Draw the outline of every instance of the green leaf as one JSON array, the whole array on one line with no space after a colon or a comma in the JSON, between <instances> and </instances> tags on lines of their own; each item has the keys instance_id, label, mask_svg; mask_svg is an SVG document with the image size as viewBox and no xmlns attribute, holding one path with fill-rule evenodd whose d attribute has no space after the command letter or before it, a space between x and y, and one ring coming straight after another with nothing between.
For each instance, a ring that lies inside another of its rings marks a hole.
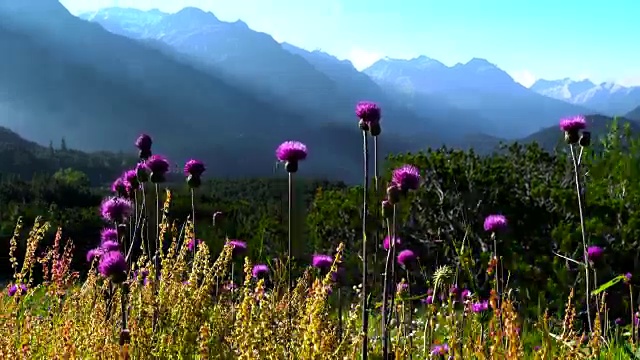
<instances>
[{"instance_id":1,"label":"green leaf","mask_svg":"<svg viewBox=\"0 0 640 360\"><path fill-rule=\"evenodd\" d=\"M593 296L597 295L614 285L625 279L625 275L620 275L603 284L597 289L595 290L590 294Z\"/></svg>"}]
</instances>

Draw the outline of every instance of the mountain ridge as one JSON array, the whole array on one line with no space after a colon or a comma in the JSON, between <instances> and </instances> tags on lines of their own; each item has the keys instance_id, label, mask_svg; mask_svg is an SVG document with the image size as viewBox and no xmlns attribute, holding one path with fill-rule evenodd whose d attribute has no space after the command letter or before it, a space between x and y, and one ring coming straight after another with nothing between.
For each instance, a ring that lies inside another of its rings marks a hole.
<instances>
[{"instance_id":1,"label":"mountain ridge","mask_svg":"<svg viewBox=\"0 0 640 360\"><path fill-rule=\"evenodd\" d=\"M137 135L143 131L153 135L156 150L179 162L195 157L206 161L211 172L219 176L253 176L273 173L274 149L282 141L294 138L305 142L315 151L306 164L309 172L320 176L348 178L359 169L352 161L361 151L359 143L337 143L333 138L358 137L357 122L353 117L351 126L327 122L318 128L318 116L312 113L294 113L252 96L240 87L231 85L213 72L205 73L190 65L179 62L147 44L108 32L98 25L74 17L56 1L45 2L40 12L23 4L0 0L0 40L6 51L0 59L0 115L0 125L7 126L23 136L44 144L64 137L71 147L86 150L130 150ZM402 150L403 141L382 145L381 152ZM343 165L335 166L334 158L344 156ZM21 15L27 13L26 21Z\"/></svg>"},{"instance_id":2,"label":"mountain ridge","mask_svg":"<svg viewBox=\"0 0 640 360\"><path fill-rule=\"evenodd\" d=\"M232 23L218 20L214 15L195 8L187 8L172 14L164 13L161 20L148 21L150 15L143 11L117 8L107 8L96 12L80 14L80 18L93 21L111 32L137 39L148 39L162 41L181 54L189 56L194 64L205 71L210 70L223 75L228 82L239 83L258 97L284 104L294 112L325 113L328 119L338 122L348 122L346 115L352 113L357 100L365 99L380 102L389 118L394 118L394 128L389 130L405 135L411 135L420 130L426 133L432 119L415 114L378 92L378 98L370 98L363 90L346 94L336 83L301 57L287 51L268 34L251 30L244 22L239 21ZM138 23L130 20L138 16L144 19Z\"/></svg>"},{"instance_id":3,"label":"mountain ridge","mask_svg":"<svg viewBox=\"0 0 640 360\"><path fill-rule=\"evenodd\" d=\"M379 84L398 89L407 93L421 93L433 96L459 108L472 111L500 126L501 131L490 135L515 139L537 131L556 122L562 117L590 112L588 109L544 96L530 90L513 80L510 75L487 60L475 58L464 64L458 63L450 67L427 57L419 57L409 60L380 60L363 71Z\"/></svg>"},{"instance_id":4,"label":"mountain ridge","mask_svg":"<svg viewBox=\"0 0 640 360\"><path fill-rule=\"evenodd\" d=\"M538 79L531 87L532 90L540 94L574 104L588 107L611 116L618 116L623 115L631 111L640 101L640 87L636 86L623 86L619 84L609 82L595 83L587 79L577 81L570 78L554 80Z\"/></svg>"}]
</instances>

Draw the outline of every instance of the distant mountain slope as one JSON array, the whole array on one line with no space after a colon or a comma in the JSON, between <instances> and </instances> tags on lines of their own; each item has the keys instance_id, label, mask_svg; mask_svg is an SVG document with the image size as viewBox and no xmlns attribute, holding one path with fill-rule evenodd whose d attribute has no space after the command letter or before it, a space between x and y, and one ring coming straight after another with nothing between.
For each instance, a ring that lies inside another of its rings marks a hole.
<instances>
[{"instance_id":1,"label":"distant mountain slope","mask_svg":"<svg viewBox=\"0 0 640 360\"><path fill-rule=\"evenodd\" d=\"M459 108L475 112L486 119L491 119L491 123L500 127L494 135L509 138L522 137L557 122L561 117L588 112L585 108L540 95L518 84L505 72L486 60L475 58L464 64L459 64L449 67L438 61L424 56L409 60L382 59L363 71L381 85L399 89L403 92L413 94L417 93L426 94Z\"/></svg>"},{"instance_id":2,"label":"distant mountain slope","mask_svg":"<svg viewBox=\"0 0 640 360\"><path fill-rule=\"evenodd\" d=\"M227 80L250 90L260 99L281 104L294 112L316 114L328 121L351 123L355 102L365 99L378 102L385 108L385 117L393 121L394 126L387 130L410 136L419 131L432 131L434 122L431 115L419 116L388 96L378 88L358 86L360 79L346 79L341 75L336 79L308 62L305 58L287 51L269 35L251 30L243 21L231 23L221 21L213 14L188 6L175 14L163 14L156 11L143 11L135 9L110 8L91 13L83 14L80 17L99 24L109 31L136 39L160 41L180 53L190 57L191 62L201 69L213 71ZM442 127L438 132L441 137L448 128ZM182 61L189 61L187 57L182 57ZM357 83L344 84L352 80Z\"/></svg>"},{"instance_id":3,"label":"distant mountain slope","mask_svg":"<svg viewBox=\"0 0 640 360\"><path fill-rule=\"evenodd\" d=\"M29 180L33 175L46 173L52 174L61 169L72 168L86 173L94 184L100 184L109 183L125 169L135 163L138 159L132 154L117 154L105 152L87 153L69 149L61 149L59 145L46 147L24 139L14 132L4 127L0 127L0 175L17 175Z\"/></svg>"},{"instance_id":4,"label":"distant mountain slope","mask_svg":"<svg viewBox=\"0 0 640 360\"><path fill-rule=\"evenodd\" d=\"M525 143L532 142L536 142L541 145L541 147L549 151L553 151L557 146L565 144L564 139L564 134L558 126L552 126L530 135L519 141ZM592 135L592 143L596 144L602 136L609 134L609 128L614 120L613 118L601 115L588 115L586 117L588 124L588 131L590 131ZM633 133L640 134L640 123L626 118L617 118L616 120L619 127L622 128L625 124L629 124Z\"/></svg>"},{"instance_id":5,"label":"distant mountain slope","mask_svg":"<svg viewBox=\"0 0 640 360\"><path fill-rule=\"evenodd\" d=\"M2 49L0 60L0 125L9 127L24 136L44 144L65 137L70 147L86 150L131 150L133 141L140 132L148 132L154 136L156 152L165 153L178 165L193 155L207 161L210 174L218 176L245 176L269 174L273 172L274 149L281 141L294 138L313 144L306 166L310 174L346 178L360 171L360 165L344 160L343 169L335 169L336 158L349 159L348 153L360 154L359 136L352 108L344 115L351 122L347 125L332 125L323 114L293 112L276 103L259 99L237 84L231 84L211 71L203 72L141 42L110 33L99 26L74 17L56 0L33 0L28 3L0 0L0 42ZM400 138L382 149L395 152L404 145ZM353 144L334 141L346 137L353 138Z\"/></svg>"},{"instance_id":6,"label":"distant mountain slope","mask_svg":"<svg viewBox=\"0 0 640 360\"><path fill-rule=\"evenodd\" d=\"M543 95L568 102L573 104L580 105L614 116L624 115L640 103L640 87L626 87L611 83L607 83L595 84L588 80L575 81L568 78L558 80L539 80L531 86L531 90Z\"/></svg>"},{"instance_id":7,"label":"distant mountain slope","mask_svg":"<svg viewBox=\"0 0 640 360\"><path fill-rule=\"evenodd\" d=\"M627 114L625 116L626 118L638 121L640 121L640 106L639 106Z\"/></svg>"},{"instance_id":8,"label":"distant mountain slope","mask_svg":"<svg viewBox=\"0 0 640 360\"><path fill-rule=\"evenodd\" d=\"M346 93L361 93L367 99L383 99L388 98L400 103L417 114L428 114L433 123L438 129L442 128L453 132L451 139L447 140L450 145L455 145L460 135L494 131L499 125L472 112L457 108L438 99L419 93L406 93L391 87L381 87L367 75L355 69L350 61L340 59L321 51L308 51L284 42L282 46L285 50L302 57L320 71L336 82L340 90Z\"/></svg>"}]
</instances>

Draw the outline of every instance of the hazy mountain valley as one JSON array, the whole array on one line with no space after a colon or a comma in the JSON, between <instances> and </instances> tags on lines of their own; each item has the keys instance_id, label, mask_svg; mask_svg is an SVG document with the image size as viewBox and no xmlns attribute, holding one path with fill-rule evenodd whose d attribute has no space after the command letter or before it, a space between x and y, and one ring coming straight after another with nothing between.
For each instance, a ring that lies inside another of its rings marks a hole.
<instances>
[{"instance_id":1,"label":"hazy mountain valley","mask_svg":"<svg viewBox=\"0 0 640 360\"><path fill-rule=\"evenodd\" d=\"M29 5L6 1L0 2L0 41L4 55L0 60L0 124L42 145L64 138L71 148L87 151L131 151L130 138L146 130L165 145L160 149L178 162L188 156L183 150L188 143L192 154L208 160L218 174L231 176L262 175L272 173L271 149L283 138L301 138L318 151L310 160L310 171L318 175L348 179L356 175L349 173L359 159L360 148L353 113L354 103L365 98L382 105L384 137L380 144L382 153L411 151L444 145L461 148L473 148L482 153L492 151L500 141L529 140L543 136L533 134L556 125L559 118L576 114L623 115L640 104L637 88L614 89L603 95L606 86L538 81L530 90L514 81L507 73L483 58L449 67L425 55L411 60L382 59L360 73L350 63L320 51L308 51L287 43L280 44L267 34L255 32L241 21L227 23L197 8L186 8L174 14L133 9L111 8L74 17L57 0L39 0Z\"/></svg>"}]
</instances>

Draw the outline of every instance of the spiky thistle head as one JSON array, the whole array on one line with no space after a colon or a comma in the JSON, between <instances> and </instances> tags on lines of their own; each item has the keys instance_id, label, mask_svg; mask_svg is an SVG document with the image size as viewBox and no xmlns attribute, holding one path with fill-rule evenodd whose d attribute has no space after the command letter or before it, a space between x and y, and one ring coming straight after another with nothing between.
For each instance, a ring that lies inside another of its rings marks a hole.
<instances>
[{"instance_id":1,"label":"spiky thistle head","mask_svg":"<svg viewBox=\"0 0 640 360\"><path fill-rule=\"evenodd\" d=\"M323 254L315 254L312 258L312 266L319 269L324 270L328 270L333 264L334 260L331 256Z\"/></svg>"},{"instance_id":2,"label":"spiky thistle head","mask_svg":"<svg viewBox=\"0 0 640 360\"><path fill-rule=\"evenodd\" d=\"M146 134L141 134L136 140L135 145L139 150L139 157L142 159L148 159L151 155L152 140L150 136Z\"/></svg>"},{"instance_id":3,"label":"spiky thistle head","mask_svg":"<svg viewBox=\"0 0 640 360\"><path fill-rule=\"evenodd\" d=\"M166 157L159 155L153 155L144 163L146 168L152 173L163 174L169 172L170 164Z\"/></svg>"},{"instance_id":4,"label":"spiky thistle head","mask_svg":"<svg viewBox=\"0 0 640 360\"><path fill-rule=\"evenodd\" d=\"M205 166L203 162L199 160L192 159L188 161L187 161L184 167L184 174L187 176L191 175L196 177L200 177L205 171L206 170Z\"/></svg>"},{"instance_id":5,"label":"spiky thistle head","mask_svg":"<svg viewBox=\"0 0 640 360\"><path fill-rule=\"evenodd\" d=\"M110 251L102 254L99 261L98 270L103 277L109 278L115 283L120 283L127 279L126 278L127 265L126 260L124 256L121 252L117 251Z\"/></svg>"},{"instance_id":6,"label":"spiky thistle head","mask_svg":"<svg viewBox=\"0 0 640 360\"><path fill-rule=\"evenodd\" d=\"M253 266L252 271L252 277L256 279L262 278L262 277L266 276L269 272L269 267L265 264L257 264Z\"/></svg>"},{"instance_id":7,"label":"spiky thistle head","mask_svg":"<svg viewBox=\"0 0 640 360\"><path fill-rule=\"evenodd\" d=\"M485 231L495 233L502 230L506 229L508 223L506 217L502 215L498 214L493 214L495 215L490 215L486 217L484 223L484 227Z\"/></svg>"},{"instance_id":8,"label":"spiky thistle head","mask_svg":"<svg viewBox=\"0 0 640 360\"><path fill-rule=\"evenodd\" d=\"M598 246L592 245L594 246L590 246L587 248L587 252L588 260L592 262L596 262L601 259L604 254L604 249Z\"/></svg>"},{"instance_id":9,"label":"spiky thistle head","mask_svg":"<svg viewBox=\"0 0 640 360\"><path fill-rule=\"evenodd\" d=\"M138 189L140 185L140 181L138 179L138 175L136 170L135 169L131 169L124 172L121 177L124 181L124 182L129 184L130 185L132 189L136 190Z\"/></svg>"},{"instance_id":10,"label":"spiky thistle head","mask_svg":"<svg viewBox=\"0 0 640 360\"><path fill-rule=\"evenodd\" d=\"M122 223L128 219L131 214L132 210L132 205L131 201L121 197L109 197L104 199L101 205L100 210L102 217L107 221L115 223Z\"/></svg>"},{"instance_id":11,"label":"spiky thistle head","mask_svg":"<svg viewBox=\"0 0 640 360\"><path fill-rule=\"evenodd\" d=\"M406 267L413 263L417 258L416 254L411 250L407 249L400 252L399 253L397 257L397 261L401 266Z\"/></svg>"},{"instance_id":12,"label":"spiky thistle head","mask_svg":"<svg viewBox=\"0 0 640 360\"><path fill-rule=\"evenodd\" d=\"M436 269L433 275L433 280L434 286L433 290L436 294L438 290L446 286L454 276L454 272L452 268L448 265L443 265Z\"/></svg>"},{"instance_id":13,"label":"spiky thistle head","mask_svg":"<svg viewBox=\"0 0 640 360\"><path fill-rule=\"evenodd\" d=\"M118 233L117 229L113 228L105 228L101 230L100 235L101 242L111 241L115 241L116 242L119 240Z\"/></svg>"},{"instance_id":14,"label":"spiky thistle head","mask_svg":"<svg viewBox=\"0 0 640 360\"><path fill-rule=\"evenodd\" d=\"M391 245L390 237L388 235L384 238L383 243L383 248L388 251L390 249ZM402 244L400 237L394 237L395 241L393 242L396 247Z\"/></svg>"},{"instance_id":15,"label":"spiky thistle head","mask_svg":"<svg viewBox=\"0 0 640 360\"><path fill-rule=\"evenodd\" d=\"M574 116L561 119L560 123L560 127L562 131L569 132L581 130L586 128L586 121L585 117L581 115L576 115L578 116Z\"/></svg>"},{"instance_id":16,"label":"spiky thistle head","mask_svg":"<svg viewBox=\"0 0 640 360\"><path fill-rule=\"evenodd\" d=\"M356 106L355 112L358 119L362 120L370 124L379 122L381 118L381 109L376 103L368 101L360 101Z\"/></svg>"},{"instance_id":17,"label":"spiky thistle head","mask_svg":"<svg viewBox=\"0 0 640 360\"><path fill-rule=\"evenodd\" d=\"M295 162L305 160L308 154L308 150L306 145L301 142L297 141L286 141L280 144L276 150L276 156L279 161L284 162Z\"/></svg>"},{"instance_id":18,"label":"spiky thistle head","mask_svg":"<svg viewBox=\"0 0 640 360\"><path fill-rule=\"evenodd\" d=\"M233 240L228 240L226 244L232 247L232 256L235 257L243 255L247 250L247 243L243 241L235 239Z\"/></svg>"},{"instance_id":19,"label":"spiky thistle head","mask_svg":"<svg viewBox=\"0 0 640 360\"><path fill-rule=\"evenodd\" d=\"M120 196L124 196L127 194L127 190L125 181L122 177L118 177L112 184L111 189L116 195Z\"/></svg>"},{"instance_id":20,"label":"spiky thistle head","mask_svg":"<svg viewBox=\"0 0 640 360\"><path fill-rule=\"evenodd\" d=\"M392 183L400 188L401 192L406 192L409 190L418 190L420 183L420 174L419 170L416 166L410 165L404 165L399 168L394 170L392 174Z\"/></svg>"}]
</instances>

